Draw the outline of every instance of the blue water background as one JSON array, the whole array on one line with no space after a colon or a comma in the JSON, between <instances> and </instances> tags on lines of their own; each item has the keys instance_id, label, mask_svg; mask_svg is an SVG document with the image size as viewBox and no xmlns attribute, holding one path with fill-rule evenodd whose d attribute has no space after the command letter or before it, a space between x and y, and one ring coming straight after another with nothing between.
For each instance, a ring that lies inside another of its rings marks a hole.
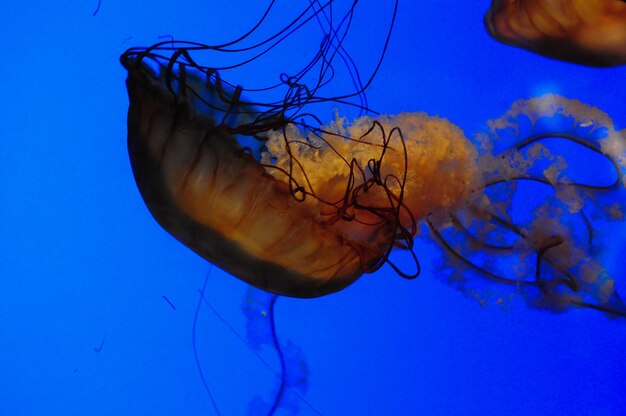
<instances>
[{"instance_id":1,"label":"blue water background","mask_svg":"<svg viewBox=\"0 0 626 416\"><path fill-rule=\"evenodd\" d=\"M0 415L215 415L192 350L193 319L201 287L208 272L207 300L236 331L245 332L241 305L246 285L205 262L162 230L148 213L135 186L125 147L127 100L124 71L117 58L129 46L154 44L161 35L210 43L228 41L250 27L263 12L265 1L140 1L104 0L95 17L96 1L6 2L1 8L0 127ZM626 321L611 320L596 312L575 310L559 315L524 308L484 308L437 280L432 263L442 254L426 243L417 248L424 270L417 281L402 280L387 266L339 293L314 300L279 299L275 307L278 335L302 348L308 367L307 403L298 404L301 415L568 415L618 416L626 414ZM490 1L445 2L431 1L402 1L387 56L368 93L369 105L382 112L423 111L450 119L471 135L488 120L502 115L515 100L551 91L598 106L610 114L620 128L626 127L626 68L592 69L554 61L493 42L483 30L482 17ZM198 316L196 345L207 382L222 415L244 415L253 395L271 398L279 380L205 303ZM391 1L365 1L358 8L347 48L363 74L370 74L391 16ZM265 71L235 73L242 85L276 80L275 68L289 68L298 53L311 53L322 34L311 25L307 36L293 40L292 52L275 55ZM277 28L308 2L294 1L274 17ZM619 255L624 256L623 234L604 236ZM267 353L269 364L277 370L277 360Z\"/></svg>"}]
</instances>

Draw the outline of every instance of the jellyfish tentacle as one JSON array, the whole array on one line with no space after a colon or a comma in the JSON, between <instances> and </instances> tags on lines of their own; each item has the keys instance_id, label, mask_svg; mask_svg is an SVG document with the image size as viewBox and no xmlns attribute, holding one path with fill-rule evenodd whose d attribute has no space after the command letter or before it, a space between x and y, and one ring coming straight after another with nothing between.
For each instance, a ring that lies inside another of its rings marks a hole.
<instances>
[{"instance_id":1,"label":"jellyfish tentacle","mask_svg":"<svg viewBox=\"0 0 626 416\"><path fill-rule=\"evenodd\" d=\"M533 306L560 312L570 306L586 307L607 312L611 316L626 316L626 305L621 300L613 278L608 274L600 248L594 243L596 234L592 219L607 223L623 219L624 181L626 170L626 147L622 133L616 131L610 118L600 110L580 102L551 94L542 97L517 101L505 115L488 123L490 130L487 135L477 134L477 140L482 148L478 161L483 173L483 182L474 198L458 210L451 212L449 220L436 224L429 220L430 233L448 253L456 270L444 269L444 275L461 290L485 303L491 288L469 278L475 275L511 288ZM560 153L558 145L576 146L579 157L601 156L595 161L606 170L570 180L569 174L586 174L569 166L571 159ZM462 270L468 271L467 276L460 275Z\"/></svg>"},{"instance_id":2,"label":"jellyfish tentacle","mask_svg":"<svg viewBox=\"0 0 626 416\"><path fill-rule=\"evenodd\" d=\"M520 289L527 287L537 287L549 302L557 302L552 307L561 308L567 305L595 309L606 313L612 316L626 317L626 308L620 301L619 293L614 292L611 297L616 299L614 306L609 303L594 303L564 294L557 295L556 288L560 285L565 285L574 295L582 292L578 277L570 271L562 267L548 254L551 249L566 243L565 239L558 235L554 235L543 241L535 251L535 272L533 280L527 280L523 277L515 278L502 275L488 269L472 261L468 256L452 246L452 245L435 225L427 218L429 230L439 244L444 248L446 252L466 268L477 273L480 277L488 279L496 283L503 284ZM479 240L459 223L461 231L483 248L506 251L514 255L515 247L494 246ZM542 272L543 263L550 265L563 275L561 279L552 278L546 280ZM528 240L524 232L512 223L500 218L498 222L505 225L509 230L518 230L521 238Z\"/></svg>"},{"instance_id":3,"label":"jellyfish tentacle","mask_svg":"<svg viewBox=\"0 0 626 416\"><path fill-rule=\"evenodd\" d=\"M268 314L270 325L272 344L279 358L280 366L280 382L278 390L275 395L274 400L268 414L270 416L274 414L282 401L286 386L286 364L284 355L276 331L274 307L279 295L273 295L269 304Z\"/></svg>"}]
</instances>

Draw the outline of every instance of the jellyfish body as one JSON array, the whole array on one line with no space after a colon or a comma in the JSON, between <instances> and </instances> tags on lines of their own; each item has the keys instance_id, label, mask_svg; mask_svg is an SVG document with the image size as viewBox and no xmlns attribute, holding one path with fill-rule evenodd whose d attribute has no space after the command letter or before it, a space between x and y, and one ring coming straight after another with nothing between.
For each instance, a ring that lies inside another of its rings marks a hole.
<instances>
[{"instance_id":1,"label":"jellyfish body","mask_svg":"<svg viewBox=\"0 0 626 416\"><path fill-rule=\"evenodd\" d=\"M338 291L384 263L393 245L412 238L415 215L423 216L433 209L448 208L465 199L473 176L473 148L458 129L445 121L423 115L400 117L404 130L417 136L406 140L392 119L380 121L364 120L351 139L332 130L317 132L309 142L299 136L289 137L294 126L289 124L275 130L272 138L267 139L265 158L282 160L283 166L260 163L238 140L237 134L250 131L251 125L240 125L234 108L239 102L227 93L217 79L200 79L187 72L176 73L166 67L159 67L157 73L144 62L149 55L123 55L122 62L129 72L127 85L130 101L128 117L128 147L135 179L145 203L159 224L184 244L212 263L258 288L282 295L301 297L314 297ZM407 148L423 154L412 167L407 164ZM200 106L194 98L198 94L209 96L210 106ZM438 186L429 192L429 186L448 181L449 187ZM333 153L339 162L331 164ZM224 122L233 116L236 122Z\"/></svg>"},{"instance_id":2,"label":"jellyfish body","mask_svg":"<svg viewBox=\"0 0 626 416\"><path fill-rule=\"evenodd\" d=\"M622 65L626 64L626 3L621 0L493 0L484 20L488 33L495 39L503 43L519 47L548 57L585 65L602 67Z\"/></svg>"},{"instance_id":3,"label":"jellyfish body","mask_svg":"<svg viewBox=\"0 0 626 416\"><path fill-rule=\"evenodd\" d=\"M316 224L314 211L309 205L298 203L292 196L287 185L266 174L262 166L242 150L234 135L218 125L216 119L207 114L199 114L186 99L172 95L157 76L139 62L126 62L129 71L128 86L130 101L128 121L128 148L136 182L146 204L157 221L171 234L203 257L232 274L255 286L271 292L294 296L317 296L338 290L351 283L367 269L380 260L391 241L388 228L383 227L367 241L346 241L331 225Z\"/></svg>"}]
</instances>

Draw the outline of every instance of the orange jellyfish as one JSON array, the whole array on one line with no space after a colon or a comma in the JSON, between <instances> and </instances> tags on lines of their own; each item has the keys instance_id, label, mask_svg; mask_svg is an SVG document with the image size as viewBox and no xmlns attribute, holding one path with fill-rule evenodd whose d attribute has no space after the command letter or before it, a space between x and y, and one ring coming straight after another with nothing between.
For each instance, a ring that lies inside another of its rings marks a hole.
<instances>
[{"instance_id":1,"label":"orange jellyfish","mask_svg":"<svg viewBox=\"0 0 626 416\"><path fill-rule=\"evenodd\" d=\"M534 306L558 311L570 306L591 307L617 316L626 313L613 281L593 254L594 235L591 218L617 222L623 219L623 197L626 155L623 133L615 129L608 115L583 103L554 95L516 102L506 115L490 123L491 131L471 141L450 121L420 113L407 113L394 116L362 117L351 122L338 116L325 126L307 129L293 121L279 121L249 106L212 71L193 73L182 64L177 72L166 65L153 70L146 61L160 61L157 50L128 51L121 59L129 72L127 83L129 93L128 146L136 183L151 213L168 232L209 261L258 288L277 294L300 297L315 297L338 291L388 261L392 247L411 248L419 223L424 224L447 254L447 263L439 273L460 290L486 303L494 288L505 287L492 297L497 304L506 300L508 292L517 294ZM550 150L550 139L569 142L598 156L611 170L607 183L584 183L572 178L567 159ZM521 205L531 214L519 215L515 200L520 182L538 184L546 192L535 205L525 201ZM258 152L244 145L242 136L259 137L262 147ZM509 262L499 272L492 266L499 261Z\"/></svg>"},{"instance_id":2,"label":"orange jellyfish","mask_svg":"<svg viewBox=\"0 0 626 416\"><path fill-rule=\"evenodd\" d=\"M544 56L570 62L598 67L626 65L626 3L622 0L493 0L490 9L486 14L484 20L488 33L495 39L503 43L523 48Z\"/></svg>"},{"instance_id":3,"label":"orange jellyfish","mask_svg":"<svg viewBox=\"0 0 626 416\"><path fill-rule=\"evenodd\" d=\"M504 116L490 123L490 130L470 141L459 128L445 119L421 113L363 116L351 120L336 113L335 119L324 124L310 109L322 103L368 108L350 102L350 98L359 98L371 80L354 77L356 92L327 96L321 92L334 74L332 59L346 54L341 45L342 34L331 29L314 59L295 75L283 74L277 88L285 88L275 101L266 98L267 88L245 90L221 78L224 72L262 57L264 50L239 64L221 68L201 66L196 58L203 53L248 50L232 44L214 46L174 41L126 51L120 60L128 72L128 148L135 181L150 212L164 229L205 259L255 287L277 294L296 297L316 297L336 292L387 263L403 277L412 278L421 272L414 249L414 238L428 232L444 250L446 258L437 275L481 303L505 303L515 295L535 307L557 311L573 306L596 309L611 315L626 316L626 308L603 261L595 223L620 223L624 216L625 138L604 112L583 103L554 95L519 101ZM591 158L607 170L604 183L579 177L573 164ZM410 250L417 270L405 273L389 259L393 248ZM570 161L559 150L563 143L579 148ZM314 67L320 75L312 86L303 81Z\"/></svg>"}]
</instances>

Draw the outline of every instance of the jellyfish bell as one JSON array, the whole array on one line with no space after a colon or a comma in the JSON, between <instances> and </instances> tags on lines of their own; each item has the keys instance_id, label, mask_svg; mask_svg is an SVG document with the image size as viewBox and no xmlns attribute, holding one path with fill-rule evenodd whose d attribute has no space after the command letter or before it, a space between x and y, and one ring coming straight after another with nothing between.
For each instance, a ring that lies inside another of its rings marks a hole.
<instances>
[{"instance_id":1,"label":"jellyfish bell","mask_svg":"<svg viewBox=\"0 0 626 416\"><path fill-rule=\"evenodd\" d=\"M294 296L317 296L343 288L379 261L390 242L391 229L382 227L369 241L345 241L332 227L315 224L315 211L310 205L299 203L293 197L287 184L277 181L265 172L262 166L244 151L228 128L221 126L215 114L202 113L190 105L190 100L170 94L166 86L165 75L152 73L151 68L130 57L124 64L129 72L127 83L130 101L128 120L128 148L136 182L146 204L157 221L172 235L206 259L254 286L271 292Z\"/></svg>"},{"instance_id":2,"label":"jellyfish bell","mask_svg":"<svg viewBox=\"0 0 626 416\"><path fill-rule=\"evenodd\" d=\"M492 0L491 7L485 15L484 23L489 34L495 39L503 43L519 47L550 58L596 67L617 66L626 64L626 2L619 0Z\"/></svg>"}]
</instances>

